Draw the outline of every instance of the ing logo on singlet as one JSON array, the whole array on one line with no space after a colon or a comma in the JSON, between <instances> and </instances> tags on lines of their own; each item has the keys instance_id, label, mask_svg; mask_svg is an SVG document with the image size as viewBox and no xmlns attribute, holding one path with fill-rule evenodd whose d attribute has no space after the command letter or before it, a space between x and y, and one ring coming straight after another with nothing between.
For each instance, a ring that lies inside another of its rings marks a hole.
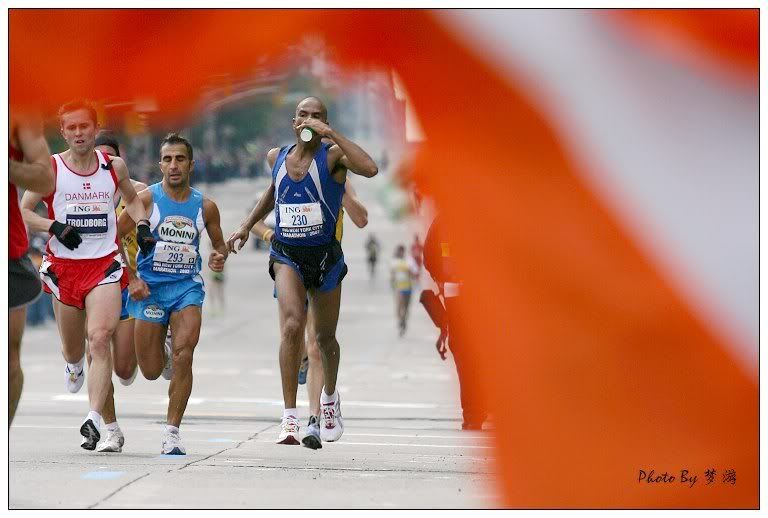
<instances>
[{"instance_id":1,"label":"ing logo on singlet","mask_svg":"<svg viewBox=\"0 0 768 518\"><path fill-rule=\"evenodd\" d=\"M191 244L197 236L197 231L192 220L182 216L167 216L158 227L158 234L161 240L174 243Z\"/></svg>"}]
</instances>

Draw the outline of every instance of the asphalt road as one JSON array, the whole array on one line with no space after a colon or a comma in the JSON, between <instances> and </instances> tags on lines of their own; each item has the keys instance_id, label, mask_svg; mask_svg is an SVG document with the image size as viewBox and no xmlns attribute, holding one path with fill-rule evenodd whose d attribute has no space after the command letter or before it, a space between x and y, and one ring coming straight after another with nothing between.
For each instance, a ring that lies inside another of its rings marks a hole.
<instances>
[{"instance_id":1,"label":"asphalt road","mask_svg":"<svg viewBox=\"0 0 768 518\"><path fill-rule=\"evenodd\" d=\"M338 337L342 353L339 384L346 430L341 440L315 451L299 446L275 445L282 408L278 360L277 309L266 268L267 254L248 246L226 264L226 309L215 312L207 298L201 336L194 360L194 389L180 430L187 456L160 456L162 426L165 421L168 381L147 381L139 375L131 387L124 387L115 380L118 420L127 439L122 453L111 454L82 451L78 429L88 410L86 387L76 394L66 392L58 336L54 323L26 330L22 358L26 378L23 396L9 438L9 508L484 508L496 505L491 468L491 448L489 432L462 432L457 378L452 360L441 362L433 347L437 332L416 301L412 304L410 327L404 339L397 336L393 298L389 290L387 264L397 242L410 243L415 222L391 223L379 201L384 177L355 184L371 215L368 229L358 230L347 220L343 246L350 272L344 282ZM237 181L203 190L221 207L225 236L231 232L256 199L259 189L255 182ZM369 282L363 244L369 232L375 232L384 247L376 280ZM299 413L304 424L308 413L305 387L299 387Z\"/></svg>"}]
</instances>

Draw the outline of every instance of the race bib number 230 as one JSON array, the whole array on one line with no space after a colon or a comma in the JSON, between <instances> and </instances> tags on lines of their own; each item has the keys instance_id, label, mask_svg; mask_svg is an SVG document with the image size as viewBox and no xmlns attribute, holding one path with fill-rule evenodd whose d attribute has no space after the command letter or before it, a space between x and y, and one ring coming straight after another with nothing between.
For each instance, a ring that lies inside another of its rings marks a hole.
<instances>
[{"instance_id":1,"label":"race bib number 230","mask_svg":"<svg viewBox=\"0 0 768 518\"><path fill-rule=\"evenodd\" d=\"M319 202L296 204L279 204L280 214L280 228L286 228L307 227L321 225L323 224L323 216L321 207Z\"/></svg>"}]
</instances>

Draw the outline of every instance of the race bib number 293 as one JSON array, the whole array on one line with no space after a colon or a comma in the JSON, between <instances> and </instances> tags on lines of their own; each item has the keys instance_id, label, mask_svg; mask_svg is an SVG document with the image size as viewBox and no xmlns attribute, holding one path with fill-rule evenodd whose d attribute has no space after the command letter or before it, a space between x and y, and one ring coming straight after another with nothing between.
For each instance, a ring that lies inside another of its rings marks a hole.
<instances>
[{"instance_id":1,"label":"race bib number 293","mask_svg":"<svg viewBox=\"0 0 768 518\"><path fill-rule=\"evenodd\" d=\"M194 265L197 260L197 249L192 245L180 244L161 241L157 241L154 252L154 261L157 263L164 263L168 265Z\"/></svg>"}]
</instances>

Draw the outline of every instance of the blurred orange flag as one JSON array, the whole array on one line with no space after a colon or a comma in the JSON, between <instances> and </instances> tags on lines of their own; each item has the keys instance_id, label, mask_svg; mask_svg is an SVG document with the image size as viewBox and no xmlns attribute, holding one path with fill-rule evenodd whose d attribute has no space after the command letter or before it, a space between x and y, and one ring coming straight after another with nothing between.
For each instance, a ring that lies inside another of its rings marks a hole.
<instances>
[{"instance_id":1,"label":"blurred orange flag","mask_svg":"<svg viewBox=\"0 0 768 518\"><path fill-rule=\"evenodd\" d=\"M695 312L690 297L669 281L614 210L585 180L592 172L569 151L551 111L533 98L547 87L533 84L521 60L505 61L505 46L490 46L478 32L464 31L441 12L413 10L11 10L10 15L10 93L12 105L37 104L50 111L69 98L152 97L167 117L189 116L207 77L221 72L245 76L259 55L278 52L307 30L321 34L336 49L343 67L370 64L398 70L427 136L411 172L421 190L433 197L446 222L461 238L454 248L465 281L462 299L465 331L482 374L475 382L488 394L494 420L501 506L517 508L752 508L758 507L758 394L755 344L748 339L754 371L744 367L732 342ZM737 76L756 85L758 10L698 11L619 11L616 16L572 11L568 16L597 18L620 38L664 34L675 49L699 49ZM653 38L633 39L650 59L667 59ZM690 64L680 59L671 69L686 69ZM708 484L706 470L716 470L714 481ZM720 182L726 187L729 172L723 170ZM485 16L517 16L515 11Z\"/></svg>"}]
</instances>

